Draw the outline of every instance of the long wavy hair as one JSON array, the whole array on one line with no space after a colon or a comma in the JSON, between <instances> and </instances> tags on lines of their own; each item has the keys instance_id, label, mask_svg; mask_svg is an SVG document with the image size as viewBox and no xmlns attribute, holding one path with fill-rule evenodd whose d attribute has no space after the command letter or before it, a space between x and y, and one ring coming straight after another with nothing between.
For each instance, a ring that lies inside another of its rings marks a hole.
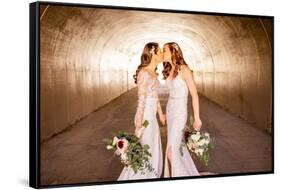
<instances>
[{"instance_id":1,"label":"long wavy hair","mask_svg":"<svg viewBox=\"0 0 281 190\"><path fill-rule=\"evenodd\" d=\"M144 67L148 66L150 64L153 54L154 51L154 54L157 54L159 48L160 48L158 43L154 42L150 42L146 44L143 50L141 57L141 62L139 66L137 68L136 73L133 75L134 81L137 85L137 80L139 71ZM155 72L157 69L158 68L155 68Z\"/></svg>"},{"instance_id":2,"label":"long wavy hair","mask_svg":"<svg viewBox=\"0 0 281 190\"><path fill-rule=\"evenodd\" d=\"M173 77L175 77L177 76L179 71L180 71L180 67L181 65L185 65L188 66L184 59L182 51L178 44L175 42L169 42L163 45L168 47L171 53L171 59L172 63L169 62L163 62L163 68L162 72L164 79L167 79L169 77L171 69L172 69L172 65L170 64L173 64L175 67L173 75Z\"/></svg>"}]
</instances>

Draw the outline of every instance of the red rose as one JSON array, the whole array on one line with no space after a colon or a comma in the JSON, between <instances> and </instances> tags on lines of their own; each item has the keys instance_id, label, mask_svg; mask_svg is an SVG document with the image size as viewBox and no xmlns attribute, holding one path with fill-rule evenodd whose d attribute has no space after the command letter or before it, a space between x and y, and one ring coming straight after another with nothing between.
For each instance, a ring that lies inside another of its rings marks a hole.
<instances>
[{"instance_id":1,"label":"red rose","mask_svg":"<svg viewBox=\"0 0 281 190\"><path fill-rule=\"evenodd\" d=\"M121 140L120 140L117 145L119 149L122 149L124 145L124 142Z\"/></svg>"},{"instance_id":2,"label":"red rose","mask_svg":"<svg viewBox=\"0 0 281 190\"><path fill-rule=\"evenodd\" d=\"M126 152L127 149L129 145L129 142L124 138L120 139L119 139L117 143L117 153L116 151L117 155L124 154L122 153Z\"/></svg>"},{"instance_id":3,"label":"red rose","mask_svg":"<svg viewBox=\"0 0 281 190\"><path fill-rule=\"evenodd\" d=\"M190 134L188 131L185 131L184 134L184 139L187 140Z\"/></svg>"}]
</instances>

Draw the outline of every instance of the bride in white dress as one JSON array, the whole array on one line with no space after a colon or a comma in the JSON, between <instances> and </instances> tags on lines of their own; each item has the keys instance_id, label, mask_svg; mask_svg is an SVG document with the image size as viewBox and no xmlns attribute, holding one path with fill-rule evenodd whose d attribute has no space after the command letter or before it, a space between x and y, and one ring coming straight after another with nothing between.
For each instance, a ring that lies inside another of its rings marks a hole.
<instances>
[{"instance_id":1,"label":"bride in white dress","mask_svg":"<svg viewBox=\"0 0 281 190\"><path fill-rule=\"evenodd\" d=\"M161 143L160 131L157 120L156 115L158 113L160 121L164 126L165 122L165 116L162 111L158 97L158 89L160 84L157 78L156 67L159 63L163 61L163 55L161 49L157 43L151 42L145 45L141 58L141 63L138 67L134 76L135 82L138 88L138 103L137 110L135 116L135 132L136 136L140 137L140 141L142 145L147 144L150 146L149 151L152 155L149 160L151 164L154 169L154 171L145 170L144 175L140 172L135 173L130 167L124 167L118 179L119 180L130 180L141 179L156 178L160 178L163 168L162 146ZM146 120L150 123L146 128L142 127L142 123Z\"/></svg>"},{"instance_id":2,"label":"bride in white dress","mask_svg":"<svg viewBox=\"0 0 281 190\"><path fill-rule=\"evenodd\" d=\"M164 177L172 177L195 176L200 175L188 151L187 147L183 148L183 157L180 153L179 147L181 143L182 137L182 131L187 121L188 113L187 106L188 100L188 96L189 90L191 95L194 115L195 121L193 125L194 129L200 130L202 123L199 116L199 101L197 92L196 88L191 71L185 62L183 56L182 52L178 44L174 42L170 42L165 44L163 48L164 60L163 76L166 80L166 84L169 90L169 97L166 109L167 123L167 129L168 135L166 152L165 157Z\"/></svg>"}]
</instances>

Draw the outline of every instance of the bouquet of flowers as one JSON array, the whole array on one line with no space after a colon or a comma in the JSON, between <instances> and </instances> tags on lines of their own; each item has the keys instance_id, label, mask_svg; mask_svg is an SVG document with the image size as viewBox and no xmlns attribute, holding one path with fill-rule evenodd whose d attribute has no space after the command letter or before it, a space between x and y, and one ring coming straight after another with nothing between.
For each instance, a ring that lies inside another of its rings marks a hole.
<instances>
[{"instance_id":1,"label":"bouquet of flowers","mask_svg":"<svg viewBox=\"0 0 281 190\"><path fill-rule=\"evenodd\" d=\"M142 146L138 137L134 134L128 133L121 131L119 131L117 135L112 138L114 139L108 139L104 140L107 142L107 147L106 145L107 150L113 150L115 151L115 155L119 156L120 159L122 164L128 167L131 167L136 174L140 170L142 174L146 168L147 169L151 172L155 169L152 166L149 161L149 157L151 157L151 153L148 151L150 147L146 144ZM148 123L147 119L143 124L144 127L147 127Z\"/></svg>"},{"instance_id":2,"label":"bouquet of flowers","mask_svg":"<svg viewBox=\"0 0 281 190\"><path fill-rule=\"evenodd\" d=\"M205 166L209 165L208 164L209 158L209 150L214 147L214 138L210 138L210 136L208 132L203 132L197 131L193 128L193 124L194 120L193 116L191 115L188 123L183 129L183 135L182 142L180 148L181 155L183 156L183 152L182 147L187 146L192 156L198 156L200 160L204 162Z\"/></svg>"}]
</instances>

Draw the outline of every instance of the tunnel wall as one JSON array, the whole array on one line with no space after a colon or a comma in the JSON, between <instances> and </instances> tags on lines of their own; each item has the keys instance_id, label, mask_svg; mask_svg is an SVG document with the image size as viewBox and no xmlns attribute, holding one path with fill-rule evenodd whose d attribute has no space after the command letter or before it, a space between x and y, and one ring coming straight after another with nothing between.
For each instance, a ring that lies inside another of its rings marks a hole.
<instances>
[{"instance_id":1,"label":"tunnel wall","mask_svg":"<svg viewBox=\"0 0 281 190\"><path fill-rule=\"evenodd\" d=\"M213 26L220 28L220 32L213 36L211 30L207 36L210 49L210 55L204 57L200 64L204 64L199 70L195 70L195 79L200 93L209 99L213 101L232 113L242 118L257 127L271 133L272 121L272 58L272 19L256 19L229 17L218 17L218 22ZM220 40L215 37L220 35Z\"/></svg>"},{"instance_id":2,"label":"tunnel wall","mask_svg":"<svg viewBox=\"0 0 281 190\"><path fill-rule=\"evenodd\" d=\"M41 87L40 91L41 103L41 142L62 131L100 107L133 87L133 84L128 85L128 77L132 78L131 74L129 75L127 68L112 68L100 61L100 56L95 55L103 53L103 49L95 50L95 44L99 40L106 45L106 41L99 37L103 34L103 30L91 30L92 24L99 24L101 20L95 19L96 22L89 23L93 12L88 11L82 12L78 11L74 11L70 8L63 8L55 9L43 7L41 13L45 10L44 19L41 19L40 32L41 37L40 66L40 77ZM80 26L84 26L83 31Z\"/></svg>"},{"instance_id":3,"label":"tunnel wall","mask_svg":"<svg viewBox=\"0 0 281 190\"><path fill-rule=\"evenodd\" d=\"M61 6L41 6L40 31L41 48L40 52L41 96L41 140L47 139L64 130L92 112L135 86L132 76L139 62L142 49L145 43L152 41L160 42L161 47L166 41L177 41L183 50L185 59L194 73L194 77L198 92L235 115L263 130L271 131L272 85L272 19L268 18L203 15L173 13L145 12L133 11L67 7Z\"/></svg>"}]
</instances>

